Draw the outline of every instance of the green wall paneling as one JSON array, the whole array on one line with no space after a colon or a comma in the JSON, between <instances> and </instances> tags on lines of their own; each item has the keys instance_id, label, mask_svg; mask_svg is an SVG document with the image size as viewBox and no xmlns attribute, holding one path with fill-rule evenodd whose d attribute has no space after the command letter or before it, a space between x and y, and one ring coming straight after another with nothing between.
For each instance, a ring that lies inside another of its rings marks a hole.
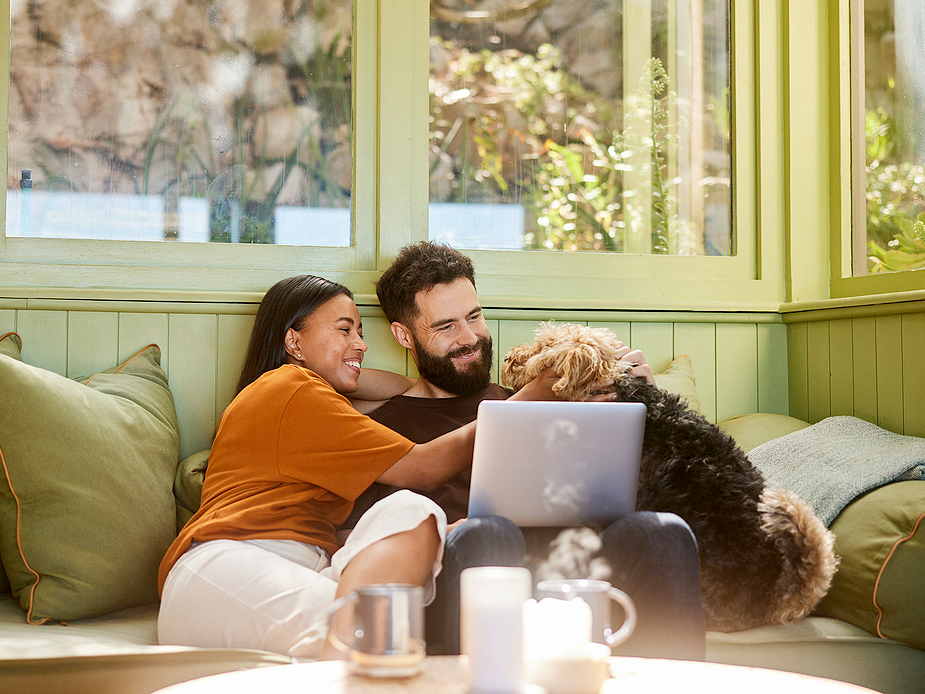
<instances>
[{"instance_id":1,"label":"green wall paneling","mask_svg":"<svg viewBox=\"0 0 925 694\"><path fill-rule=\"evenodd\" d=\"M364 339L368 347L362 365L367 368L373 368L386 370L402 374L407 374L408 362L407 350L396 341L391 331L390 324L383 316L362 316Z\"/></svg>"},{"instance_id":2,"label":"green wall paneling","mask_svg":"<svg viewBox=\"0 0 925 694\"><path fill-rule=\"evenodd\" d=\"M813 422L831 416L850 415L872 422L890 431L925 437L925 359L925 313L919 303L895 303L891 305L879 301L868 305L862 304L814 308L785 316L788 340L788 373L791 415Z\"/></svg>"},{"instance_id":3,"label":"green wall paneling","mask_svg":"<svg viewBox=\"0 0 925 694\"><path fill-rule=\"evenodd\" d=\"M49 370L64 375L67 371L68 311L21 310L17 316L17 331L23 342L23 361L28 364Z\"/></svg>"},{"instance_id":4,"label":"green wall paneling","mask_svg":"<svg viewBox=\"0 0 925 694\"><path fill-rule=\"evenodd\" d=\"M878 421L878 399L877 390L879 366L877 356L876 327L876 319L872 317L861 317L852 319L853 366L853 392L854 400L853 405L854 415L867 421L875 423Z\"/></svg>"},{"instance_id":5,"label":"green wall paneling","mask_svg":"<svg viewBox=\"0 0 925 694\"><path fill-rule=\"evenodd\" d=\"M631 323L627 321L588 321L588 325L592 327L602 327L607 329L614 333L616 337L627 345L632 346L631 339Z\"/></svg>"},{"instance_id":6,"label":"green wall paneling","mask_svg":"<svg viewBox=\"0 0 925 694\"><path fill-rule=\"evenodd\" d=\"M854 360L853 321L850 319L834 320L829 323L830 395L830 412L832 416L854 414Z\"/></svg>"},{"instance_id":7,"label":"green wall paneling","mask_svg":"<svg viewBox=\"0 0 925 694\"><path fill-rule=\"evenodd\" d=\"M500 363L506 353L501 351L498 346L501 341L501 321L490 319L486 321L492 339L493 347L493 363L490 377L492 382L498 382L500 375ZM417 377L417 372L415 368L413 376ZM414 361L410 359L412 367Z\"/></svg>"},{"instance_id":8,"label":"green wall paneling","mask_svg":"<svg viewBox=\"0 0 925 694\"><path fill-rule=\"evenodd\" d=\"M757 333L755 324L740 324L730 323L716 325L716 336L717 340L716 357L717 370L716 379L717 400L716 405L716 421L723 421L735 415L758 412L757 353Z\"/></svg>"},{"instance_id":9,"label":"green wall paneling","mask_svg":"<svg viewBox=\"0 0 925 694\"><path fill-rule=\"evenodd\" d=\"M168 334L168 314L123 312L119 314L118 335L118 361L123 361L148 345L155 344L161 349L160 363L165 372L169 373Z\"/></svg>"},{"instance_id":10,"label":"green wall paneling","mask_svg":"<svg viewBox=\"0 0 925 694\"><path fill-rule=\"evenodd\" d=\"M782 324L757 324L757 355L758 411L766 413L789 414L787 376L786 327Z\"/></svg>"},{"instance_id":11,"label":"green wall paneling","mask_svg":"<svg viewBox=\"0 0 925 694\"><path fill-rule=\"evenodd\" d=\"M255 317L251 315L225 315L218 315L216 363L215 421L217 425L222 413L234 396L243 363Z\"/></svg>"},{"instance_id":12,"label":"green wall paneling","mask_svg":"<svg viewBox=\"0 0 925 694\"><path fill-rule=\"evenodd\" d=\"M110 312L73 311L68 313L67 344L67 376L71 378L88 377L95 373L112 368L119 363L119 341L118 334L119 314Z\"/></svg>"},{"instance_id":13,"label":"green wall paneling","mask_svg":"<svg viewBox=\"0 0 925 694\"><path fill-rule=\"evenodd\" d=\"M788 381L789 407L791 416L804 420L808 420L808 373L806 344L807 338L807 323L795 323L787 325Z\"/></svg>"},{"instance_id":14,"label":"green wall paneling","mask_svg":"<svg viewBox=\"0 0 925 694\"><path fill-rule=\"evenodd\" d=\"M831 408L830 393L830 378L829 374L830 364L830 344L828 326L828 322L815 322L809 324L807 328L808 400L808 419L812 422L816 422L828 416Z\"/></svg>"},{"instance_id":15,"label":"green wall paneling","mask_svg":"<svg viewBox=\"0 0 925 694\"><path fill-rule=\"evenodd\" d=\"M180 458L208 448L216 426L216 360L218 325L217 316L212 314L169 314L168 319L169 341L168 349L170 369L168 373L169 383L174 396L180 428Z\"/></svg>"},{"instance_id":16,"label":"green wall paneling","mask_svg":"<svg viewBox=\"0 0 925 694\"><path fill-rule=\"evenodd\" d=\"M876 422L883 428L899 433L903 433L903 375L902 316L898 315L876 316L876 359L878 363L877 378L877 398L878 416Z\"/></svg>"},{"instance_id":17,"label":"green wall paneling","mask_svg":"<svg viewBox=\"0 0 925 694\"><path fill-rule=\"evenodd\" d=\"M652 322L631 322L629 339L620 338L634 349L641 350L645 356L647 362L655 372L663 370L673 359L675 355L674 348L674 327L672 323Z\"/></svg>"},{"instance_id":18,"label":"green wall paneling","mask_svg":"<svg viewBox=\"0 0 925 694\"><path fill-rule=\"evenodd\" d=\"M0 311L0 335L3 335L9 332L16 332L16 311L12 309L4 309Z\"/></svg>"},{"instance_id":19,"label":"green wall paneling","mask_svg":"<svg viewBox=\"0 0 925 694\"><path fill-rule=\"evenodd\" d=\"M925 437L925 404L922 399L925 394L925 313L902 315L902 368L903 388L904 434Z\"/></svg>"},{"instance_id":20,"label":"green wall paneling","mask_svg":"<svg viewBox=\"0 0 925 694\"><path fill-rule=\"evenodd\" d=\"M676 323L674 327L673 343L675 357L685 355L690 357L696 381L697 393L701 403L700 412L710 421L717 421L716 402L716 360L717 340L715 323Z\"/></svg>"},{"instance_id":21,"label":"green wall paneling","mask_svg":"<svg viewBox=\"0 0 925 694\"><path fill-rule=\"evenodd\" d=\"M256 303L179 303L154 307L148 302L119 302L110 309L105 303L75 301L73 310L57 310L70 304L66 301L55 301L36 309L3 309L0 320L23 336L25 360L56 372L83 375L114 365L150 343L159 344L181 424L181 455L185 456L207 448L222 412L232 398L256 311ZM511 347L533 341L535 329L544 319L606 327L632 347L642 349L656 373L666 367L677 355L688 354L693 363L703 414L712 421L753 411L787 412L780 390L785 388L786 357L781 356L786 327L757 315L739 324L720 314L621 313L613 321L594 319L594 313L494 309L486 312L488 326L496 347L492 378L497 381L500 362ZM412 360L396 342L378 307L361 306L368 352L363 365L417 376Z\"/></svg>"}]
</instances>

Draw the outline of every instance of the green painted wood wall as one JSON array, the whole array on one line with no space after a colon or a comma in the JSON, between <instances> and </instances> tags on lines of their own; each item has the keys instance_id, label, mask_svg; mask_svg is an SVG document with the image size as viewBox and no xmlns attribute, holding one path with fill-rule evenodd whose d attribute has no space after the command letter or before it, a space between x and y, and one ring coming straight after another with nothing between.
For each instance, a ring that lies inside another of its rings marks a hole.
<instances>
[{"instance_id":1,"label":"green painted wood wall","mask_svg":"<svg viewBox=\"0 0 925 694\"><path fill-rule=\"evenodd\" d=\"M917 303L913 306L882 306L843 311L810 311L786 314L789 369L789 398L791 415L812 422L834 415L853 415L897 433L925 437L925 307Z\"/></svg>"},{"instance_id":2,"label":"green painted wood wall","mask_svg":"<svg viewBox=\"0 0 925 694\"><path fill-rule=\"evenodd\" d=\"M115 308L101 302L56 301L52 307L32 308L0 303L0 334L14 330L23 338L23 361L74 378L112 367L149 343L159 344L180 420L181 456L185 456L207 448L223 410L232 397L256 309L256 304L180 304L154 307L144 302L122 302ZM735 415L760 411L784 414L788 413L786 328L777 315L729 314L593 313L486 310L486 314L495 344L494 379L502 356L512 347L530 341L535 327L543 320L579 322L610 328L627 343L642 350L655 371L663 370L678 354L691 356L704 415L712 421L721 421ZM364 365L415 375L413 363L393 339L388 324L376 306L360 306L369 349Z\"/></svg>"}]
</instances>

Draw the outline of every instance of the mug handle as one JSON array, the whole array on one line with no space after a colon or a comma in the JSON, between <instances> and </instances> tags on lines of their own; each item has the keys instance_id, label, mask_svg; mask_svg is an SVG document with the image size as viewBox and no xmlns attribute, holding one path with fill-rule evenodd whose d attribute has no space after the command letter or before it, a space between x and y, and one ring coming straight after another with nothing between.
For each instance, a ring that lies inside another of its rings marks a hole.
<instances>
[{"instance_id":1,"label":"mug handle","mask_svg":"<svg viewBox=\"0 0 925 694\"><path fill-rule=\"evenodd\" d=\"M605 634L605 639L608 645L612 647L624 642L632 633L635 627L637 619L635 607L630 597L625 593L615 588L611 588L608 592L608 597L620 604L624 610L625 616L622 626L616 631L609 634Z\"/></svg>"},{"instance_id":2,"label":"mug handle","mask_svg":"<svg viewBox=\"0 0 925 694\"><path fill-rule=\"evenodd\" d=\"M352 592L333 602L328 611L328 641L338 650L348 655L354 647L356 643L348 644L338 636L334 627L334 620L337 614L348 604L357 602L358 596L356 592Z\"/></svg>"}]
</instances>

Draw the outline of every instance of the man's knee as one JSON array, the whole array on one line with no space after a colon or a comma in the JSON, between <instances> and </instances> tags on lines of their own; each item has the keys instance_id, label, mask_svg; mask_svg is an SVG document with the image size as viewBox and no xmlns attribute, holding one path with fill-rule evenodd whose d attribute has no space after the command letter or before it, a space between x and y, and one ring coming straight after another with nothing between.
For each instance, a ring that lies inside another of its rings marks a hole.
<instances>
[{"instance_id":1,"label":"man's knee","mask_svg":"<svg viewBox=\"0 0 925 694\"><path fill-rule=\"evenodd\" d=\"M680 517L673 513L642 511L631 514L610 526L601 534L604 544L631 542L636 545L644 545L650 548L674 554L690 551L696 555L697 551L696 539L689 525Z\"/></svg>"},{"instance_id":2,"label":"man's knee","mask_svg":"<svg viewBox=\"0 0 925 694\"><path fill-rule=\"evenodd\" d=\"M516 525L507 518L496 516L488 516L469 519L449 531L447 538L447 554L463 557L467 556L469 560L463 559L463 563L470 564L474 561L492 563L503 565L522 565L525 548L523 533Z\"/></svg>"}]
</instances>

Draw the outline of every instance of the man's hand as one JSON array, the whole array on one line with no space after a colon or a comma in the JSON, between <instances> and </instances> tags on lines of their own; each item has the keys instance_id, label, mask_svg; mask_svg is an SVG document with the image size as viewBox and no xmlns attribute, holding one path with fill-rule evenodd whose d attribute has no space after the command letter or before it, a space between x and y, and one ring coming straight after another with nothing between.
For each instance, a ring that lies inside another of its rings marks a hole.
<instances>
[{"instance_id":1,"label":"man's hand","mask_svg":"<svg viewBox=\"0 0 925 694\"><path fill-rule=\"evenodd\" d=\"M645 358L641 350L633 350L628 346L619 341L620 346L617 351L617 357L635 365L630 369L629 374L633 376L642 377L650 384L655 384L654 376L651 368L647 363Z\"/></svg>"}]
</instances>

